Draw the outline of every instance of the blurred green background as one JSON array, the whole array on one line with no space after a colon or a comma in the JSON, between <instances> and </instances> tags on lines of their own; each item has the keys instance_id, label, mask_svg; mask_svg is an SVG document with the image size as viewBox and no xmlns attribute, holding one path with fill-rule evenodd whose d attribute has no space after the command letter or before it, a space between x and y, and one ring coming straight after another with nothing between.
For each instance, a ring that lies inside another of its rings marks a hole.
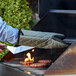
<instances>
[{"instance_id":1,"label":"blurred green background","mask_svg":"<svg viewBox=\"0 0 76 76\"><path fill-rule=\"evenodd\" d=\"M16 28L21 29L19 28L24 29L31 30L32 28L36 22L35 18L33 18L33 11L32 10L29 6L29 4L27 0L0 0L0 15L5 22L6 20L7 25L9 25ZM3 58L6 53L8 53L8 52L7 48L4 52L0 53L0 60ZM7 45L12 45L12 44L4 42L1 42Z\"/></svg>"}]
</instances>

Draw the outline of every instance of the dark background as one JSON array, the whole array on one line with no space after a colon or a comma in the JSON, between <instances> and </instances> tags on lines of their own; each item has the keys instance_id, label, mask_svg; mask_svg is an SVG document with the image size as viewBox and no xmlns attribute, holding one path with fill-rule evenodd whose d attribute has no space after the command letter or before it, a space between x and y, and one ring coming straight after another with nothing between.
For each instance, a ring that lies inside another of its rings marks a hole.
<instances>
[{"instance_id":1,"label":"dark background","mask_svg":"<svg viewBox=\"0 0 76 76\"><path fill-rule=\"evenodd\" d=\"M39 8L38 12L39 12L40 21L34 26L34 30L39 31L53 32L60 33L64 34L67 38L76 38L76 33L75 35L76 29L76 15L74 14L55 14L48 12L52 9L56 9L69 10L76 10L76 0L39 0L39 4L38 8Z\"/></svg>"}]
</instances>

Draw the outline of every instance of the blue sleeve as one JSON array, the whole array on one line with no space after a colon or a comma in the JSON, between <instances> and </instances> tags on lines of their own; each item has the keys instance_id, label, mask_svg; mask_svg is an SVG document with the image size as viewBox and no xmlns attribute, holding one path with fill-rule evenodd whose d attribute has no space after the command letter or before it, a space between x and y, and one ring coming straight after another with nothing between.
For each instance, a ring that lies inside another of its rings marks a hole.
<instances>
[{"instance_id":1,"label":"blue sleeve","mask_svg":"<svg viewBox=\"0 0 76 76\"><path fill-rule=\"evenodd\" d=\"M14 44L16 44L18 39L18 32L19 30L8 25L7 25L5 21L4 22L0 16L0 40L4 42L8 42Z\"/></svg>"}]
</instances>

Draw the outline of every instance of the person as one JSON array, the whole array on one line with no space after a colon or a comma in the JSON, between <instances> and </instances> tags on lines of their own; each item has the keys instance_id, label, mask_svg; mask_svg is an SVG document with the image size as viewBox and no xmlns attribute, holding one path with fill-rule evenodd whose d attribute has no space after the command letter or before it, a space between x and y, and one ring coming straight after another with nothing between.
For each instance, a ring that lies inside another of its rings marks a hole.
<instances>
[{"instance_id":1,"label":"person","mask_svg":"<svg viewBox=\"0 0 76 76\"><path fill-rule=\"evenodd\" d=\"M18 39L18 34L19 30L16 28L14 28L6 24L6 22L2 20L1 16L0 19L0 41L12 43L10 44L16 44ZM7 45L0 43L0 47L5 47ZM4 49L0 49L0 53L4 51Z\"/></svg>"},{"instance_id":2,"label":"person","mask_svg":"<svg viewBox=\"0 0 76 76\"><path fill-rule=\"evenodd\" d=\"M32 46L36 48L40 48L45 49L43 48L48 49L50 49L63 47L67 47L67 45L62 42L61 41L62 38L64 38L64 35L59 33L48 32L44 32L31 30L19 30L16 28L14 28L6 24L6 22L2 20L1 16L0 18L0 40L4 42L8 42L14 44L19 45Z\"/></svg>"},{"instance_id":3,"label":"person","mask_svg":"<svg viewBox=\"0 0 76 76\"><path fill-rule=\"evenodd\" d=\"M18 43L17 42L18 36L18 31L20 31L16 28L14 28L6 24L6 22L2 20L1 16L0 18L0 40L4 42L8 42L14 44Z\"/></svg>"}]
</instances>

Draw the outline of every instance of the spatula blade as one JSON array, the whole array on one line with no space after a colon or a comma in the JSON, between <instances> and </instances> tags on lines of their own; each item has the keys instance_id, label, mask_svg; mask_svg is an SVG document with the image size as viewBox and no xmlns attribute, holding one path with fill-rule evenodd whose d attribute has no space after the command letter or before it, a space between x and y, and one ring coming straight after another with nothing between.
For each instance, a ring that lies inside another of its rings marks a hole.
<instances>
[{"instance_id":1,"label":"spatula blade","mask_svg":"<svg viewBox=\"0 0 76 76\"><path fill-rule=\"evenodd\" d=\"M25 51L29 50L34 48L35 47L23 46L14 47L12 46L7 46L7 49L14 54L15 54Z\"/></svg>"}]
</instances>

